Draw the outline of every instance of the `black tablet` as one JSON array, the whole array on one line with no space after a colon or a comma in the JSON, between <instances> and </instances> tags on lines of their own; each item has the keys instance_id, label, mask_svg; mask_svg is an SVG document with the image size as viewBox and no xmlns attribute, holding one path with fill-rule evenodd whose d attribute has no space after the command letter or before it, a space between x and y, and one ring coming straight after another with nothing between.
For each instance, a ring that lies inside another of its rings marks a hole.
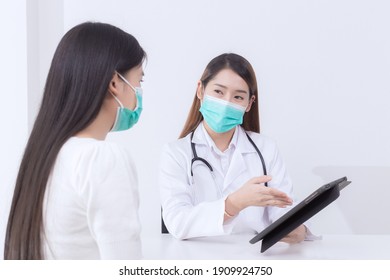
<instances>
[{"instance_id":1,"label":"black tablet","mask_svg":"<svg viewBox=\"0 0 390 280\"><path fill-rule=\"evenodd\" d=\"M347 180L347 177L343 177L320 187L301 202L285 214L262 231L249 241L252 244L262 240L261 252L264 252L296 228L320 211L339 197L341 188L342 189L352 182Z\"/></svg>"}]
</instances>

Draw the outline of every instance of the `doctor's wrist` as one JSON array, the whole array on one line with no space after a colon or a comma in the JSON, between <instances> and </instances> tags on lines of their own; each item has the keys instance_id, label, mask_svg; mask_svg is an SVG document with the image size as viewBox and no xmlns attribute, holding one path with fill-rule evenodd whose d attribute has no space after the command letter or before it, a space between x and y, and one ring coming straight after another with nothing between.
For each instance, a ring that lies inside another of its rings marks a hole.
<instances>
[{"instance_id":1,"label":"doctor's wrist","mask_svg":"<svg viewBox=\"0 0 390 280\"><path fill-rule=\"evenodd\" d=\"M226 198L225 203L225 213L228 217L232 217L237 215L241 210L239 206L234 202L234 198L230 197L232 196L230 195Z\"/></svg>"}]
</instances>

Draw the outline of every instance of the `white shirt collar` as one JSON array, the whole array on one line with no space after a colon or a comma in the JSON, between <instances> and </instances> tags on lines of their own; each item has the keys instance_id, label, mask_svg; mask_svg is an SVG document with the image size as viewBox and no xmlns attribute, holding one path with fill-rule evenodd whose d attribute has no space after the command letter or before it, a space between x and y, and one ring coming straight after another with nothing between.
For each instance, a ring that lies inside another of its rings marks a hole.
<instances>
[{"instance_id":1,"label":"white shirt collar","mask_svg":"<svg viewBox=\"0 0 390 280\"><path fill-rule=\"evenodd\" d=\"M239 149L241 153L249 153L256 152L255 148L252 145L248 140L246 134L245 130L240 126L237 126L235 132L231 141L231 143L235 148ZM210 147L212 147L214 143L211 138L208 134L203 125L203 123L200 123L196 129L195 129L193 137L192 142L198 145L204 145ZM209 142L207 138L207 136L209 138ZM249 135L251 134L249 131Z\"/></svg>"},{"instance_id":2,"label":"white shirt collar","mask_svg":"<svg viewBox=\"0 0 390 280\"><path fill-rule=\"evenodd\" d=\"M209 146L213 150L217 153L219 154L223 154L223 152L219 150L215 143L210 136L204 126L203 122L201 122L197 130L199 129L203 135L203 139L205 140L203 144L205 144ZM233 149L233 150L237 147L238 137L238 131L237 127L233 128L235 129L233 136L226 151L229 150Z\"/></svg>"}]
</instances>

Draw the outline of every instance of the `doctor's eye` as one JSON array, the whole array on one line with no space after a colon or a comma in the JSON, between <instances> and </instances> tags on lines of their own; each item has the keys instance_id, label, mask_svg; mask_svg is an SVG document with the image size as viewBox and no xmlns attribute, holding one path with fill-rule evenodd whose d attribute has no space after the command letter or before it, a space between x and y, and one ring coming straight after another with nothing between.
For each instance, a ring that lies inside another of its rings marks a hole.
<instances>
[{"instance_id":1,"label":"doctor's eye","mask_svg":"<svg viewBox=\"0 0 390 280\"><path fill-rule=\"evenodd\" d=\"M218 94L222 94L224 93L220 90L217 89L213 91Z\"/></svg>"},{"instance_id":2,"label":"doctor's eye","mask_svg":"<svg viewBox=\"0 0 390 280\"><path fill-rule=\"evenodd\" d=\"M243 100L245 99L241 96L235 96L234 98L238 100Z\"/></svg>"}]
</instances>

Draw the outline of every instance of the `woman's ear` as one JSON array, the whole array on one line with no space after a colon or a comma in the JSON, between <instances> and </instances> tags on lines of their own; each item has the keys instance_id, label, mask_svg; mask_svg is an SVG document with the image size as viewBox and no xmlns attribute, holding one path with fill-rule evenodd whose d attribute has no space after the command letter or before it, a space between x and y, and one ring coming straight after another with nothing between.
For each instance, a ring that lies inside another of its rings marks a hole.
<instances>
[{"instance_id":1,"label":"woman's ear","mask_svg":"<svg viewBox=\"0 0 390 280\"><path fill-rule=\"evenodd\" d=\"M108 88L108 92L109 92L114 95L116 96L118 95L119 87L118 89L119 82L119 78L117 74L115 72L109 84Z\"/></svg>"},{"instance_id":2,"label":"woman's ear","mask_svg":"<svg viewBox=\"0 0 390 280\"><path fill-rule=\"evenodd\" d=\"M254 102L256 98L256 96L254 95L252 95L249 101L249 103L245 112L249 112L252 106L252 105Z\"/></svg>"},{"instance_id":3,"label":"woman's ear","mask_svg":"<svg viewBox=\"0 0 390 280\"><path fill-rule=\"evenodd\" d=\"M202 88L203 88L202 83L201 81L198 81L196 94L197 94L198 99L201 100L203 99L203 95Z\"/></svg>"}]
</instances>

